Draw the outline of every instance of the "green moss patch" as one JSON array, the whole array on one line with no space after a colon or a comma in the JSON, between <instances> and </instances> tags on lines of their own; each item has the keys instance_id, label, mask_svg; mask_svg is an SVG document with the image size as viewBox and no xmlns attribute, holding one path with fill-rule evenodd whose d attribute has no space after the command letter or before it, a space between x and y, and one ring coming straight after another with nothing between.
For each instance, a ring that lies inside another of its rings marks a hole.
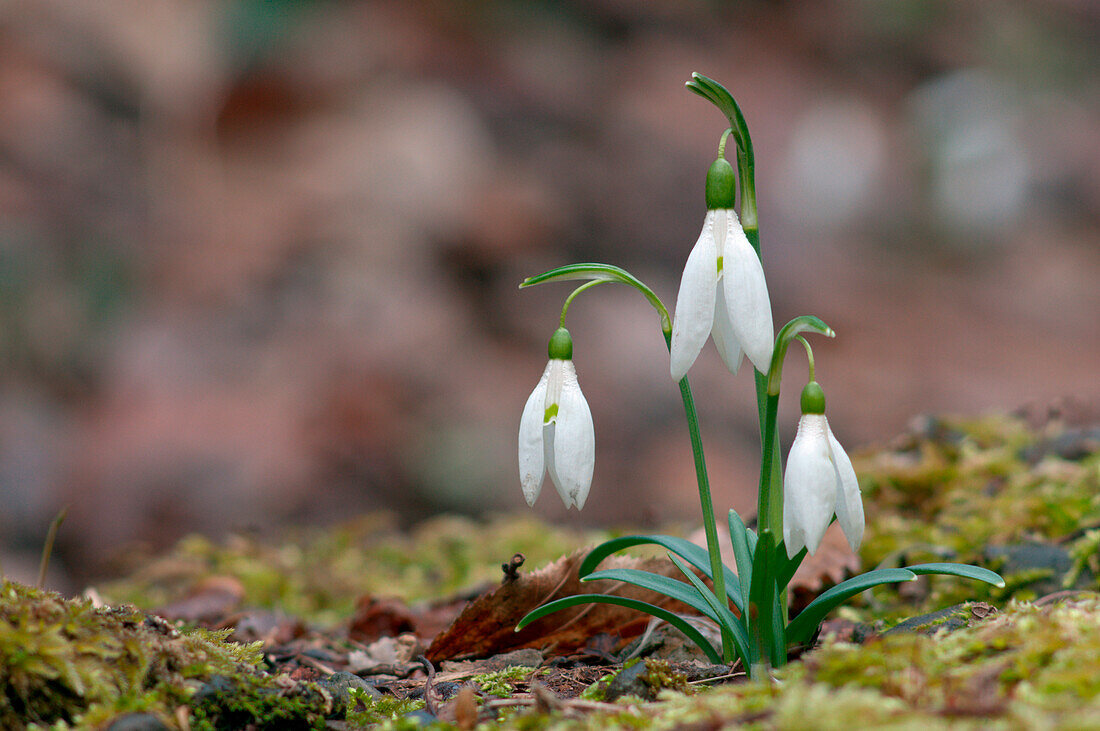
<instances>
[{"instance_id":1,"label":"green moss patch","mask_svg":"<svg viewBox=\"0 0 1100 731\"><path fill-rule=\"evenodd\" d=\"M178 600L204 578L214 575L230 576L242 581L248 606L279 609L302 620L328 626L348 619L358 598L365 595L394 596L409 602L443 598L484 583L500 583L501 565L518 552L527 556L526 569L543 565L594 541L596 537L544 525L530 516L497 517L481 522L454 516L435 517L406 532L398 529L392 516L377 513L338 526L290 531L282 542L272 544L252 537L232 536L221 542L197 535L184 539L166 556L145 559L127 578L99 587L103 596L149 609Z\"/></svg>"},{"instance_id":2,"label":"green moss patch","mask_svg":"<svg viewBox=\"0 0 1100 731\"><path fill-rule=\"evenodd\" d=\"M58 595L5 581L0 590L0 727L7 729L91 724L128 711L153 711L167 720L178 705L186 705L197 680L215 673L249 674L261 658L260 644L242 645L223 641L228 631L214 632L203 630L180 632L164 621L148 617L133 607L95 607L88 600L65 600Z\"/></svg>"}]
</instances>

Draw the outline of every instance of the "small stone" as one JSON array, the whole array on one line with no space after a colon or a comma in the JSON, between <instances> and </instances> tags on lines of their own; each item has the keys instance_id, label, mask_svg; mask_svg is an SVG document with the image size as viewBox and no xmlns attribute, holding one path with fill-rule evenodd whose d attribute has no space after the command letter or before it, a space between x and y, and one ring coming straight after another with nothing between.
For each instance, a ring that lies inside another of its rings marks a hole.
<instances>
[{"instance_id":1,"label":"small stone","mask_svg":"<svg viewBox=\"0 0 1100 731\"><path fill-rule=\"evenodd\" d=\"M896 634L908 632L913 632L930 635L942 630L951 631L971 626L973 622L982 620L997 612L996 608L983 602L966 602L934 612L910 618L887 630L884 634Z\"/></svg>"},{"instance_id":2,"label":"small stone","mask_svg":"<svg viewBox=\"0 0 1100 731\"><path fill-rule=\"evenodd\" d=\"M196 706L208 701L212 701L218 698L231 694L234 690L234 685L231 679L223 675L214 675L203 685L199 689L192 698L192 705Z\"/></svg>"},{"instance_id":3,"label":"small stone","mask_svg":"<svg viewBox=\"0 0 1100 731\"><path fill-rule=\"evenodd\" d=\"M149 713L131 713L119 717L112 721L110 725L106 727L106 731L169 731L169 727L162 722L155 714Z\"/></svg>"},{"instance_id":4,"label":"small stone","mask_svg":"<svg viewBox=\"0 0 1100 731\"><path fill-rule=\"evenodd\" d=\"M496 669L501 670L515 666L529 667L536 668L542 665L543 659L542 653L536 649L529 648L509 652L494 656L488 660Z\"/></svg>"},{"instance_id":5,"label":"small stone","mask_svg":"<svg viewBox=\"0 0 1100 731\"><path fill-rule=\"evenodd\" d=\"M333 712L337 714L344 713L348 708L352 700L350 691L353 689L361 691L372 699L381 698L381 693L362 678L352 673L346 672L336 672L329 676L316 681L316 685L329 693L333 700Z\"/></svg>"},{"instance_id":6,"label":"small stone","mask_svg":"<svg viewBox=\"0 0 1100 731\"><path fill-rule=\"evenodd\" d=\"M612 702L626 695L636 696L646 700L654 700L653 690L647 683L643 682L642 677L648 671L644 661L640 661L622 669L608 685L603 699L608 702Z\"/></svg>"},{"instance_id":7,"label":"small stone","mask_svg":"<svg viewBox=\"0 0 1100 731\"><path fill-rule=\"evenodd\" d=\"M434 714L422 709L407 712L403 717L404 718L418 721L420 725L425 725L435 723L439 720Z\"/></svg>"}]
</instances>

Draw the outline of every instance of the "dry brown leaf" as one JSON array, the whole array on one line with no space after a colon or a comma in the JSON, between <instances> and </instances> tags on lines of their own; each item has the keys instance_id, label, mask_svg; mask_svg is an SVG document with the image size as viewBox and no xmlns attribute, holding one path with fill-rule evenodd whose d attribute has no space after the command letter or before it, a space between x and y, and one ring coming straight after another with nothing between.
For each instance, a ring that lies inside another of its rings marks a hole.
<instances>
[{"instance_id":1,"label":"dry brown leaf","mask_svg":"<svg viewBox=\"0 0 1100 731\"><path fill-rule=\"evenodd\" d=\"M589 549L582 549L534 572L523 574L472 601L446 631L435 638L425 655L434 663L450 659L483 657L523 648L536 648L547 654L564 655L583 648L591 638L601 633L607 633L624 639L641 633L650 618L634 610L610 604L588 604L566 609L539 619L518 632L513 630L521 618L534 609L552 600L579 594L604 593L635 598L679 612L694 612L690 608L656 593L619 582L610 581L580 582L577 569ZM611 556L601 564L601 568L635 568L674 577L676 569L667 559L642 559L625 556Z\"/></svg>"},{"instance_id":2,"label":"dry brown leaf","mask_svg":"<svg viewBox=\"0 0 1100 731\"><path fill-rule=\"evenodd\" d=\"M360 642L369 643L381 637L391 637L408 632L416 632L418 628L413 614L403 600L392 597L378 597L366 595L359 598L355 614L350 621L348 632L351 639Z\"/></svg>"},{"instance_id":3,"label":"dry brown leaf","mask_svg":"<svg viewBox=\"0 0 1100 731\"><path fill-rule=\"evenodd\" d=\"M245 595L245 589L240 580L231 576L216 575L207 577L198 582L184 598L156 609L153 613L171 620L180 620L209 626L221 623L238 608Z\"/></svg>"}]
</instances>

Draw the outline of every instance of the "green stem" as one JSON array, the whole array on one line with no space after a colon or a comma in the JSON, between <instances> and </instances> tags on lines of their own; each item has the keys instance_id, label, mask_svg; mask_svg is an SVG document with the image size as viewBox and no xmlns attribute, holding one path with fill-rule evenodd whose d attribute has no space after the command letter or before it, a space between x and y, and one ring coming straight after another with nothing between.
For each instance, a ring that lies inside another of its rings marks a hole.
<instances>
[{"instance_id":1,"label":"green stem","mask_svg":"<svg viewBox=\"0 0 1100 731\"><path fill-rule=\"evenodd\" d=\"M812 349L807 340L799 334L796 338L803 346L806 352L808 363L808 381L812 382L816 381L815 368L815 362Z\"/></svg>"},{"instance_id":2,"label":"green stem","mask_svg":"<svg viewBox=\"0 0 1100 731\"><path fill-rule=\"evenodd\" d=\"M779 394L767 394L765 404L765 418L763 433L772 435L772 439L765 439L763 443L758 500L758 533L769 529L778 536L782 535L783 500L781 474L777 475L777 466L779 462L778 441L776 434L776 425ZM774 488L778 481L779 489Z\"/></svg>"},{"instance_id":3,"label":"green stem","mask_svg":"<svg viewBox=\"0 0 1100 731\"><path fill-rule=\"evenodd\" d=\"M701 509L715 595L728 604L728 597L726 593L724 570L718 539L715 516L696 409L689 382L686 375L679 383L693 454ZM732 662L736 657L732 634L729 630L723 627L721 631L724 662ZM671 330L664 333L667 347L671 349Z\"/></svg>"},{"instance_id":4,"label":"green stem","mask_svg":"<svg viewBox=\"0 0 1100 731\"><path fill-rule=\"evenodd\" d=\"M606 282L608 280L591 280L576 288L566 299L563 304L560 319L560 327L565 327L565 320L568 308L575 298L584 291L598 285Z\"/></svg>"},{"instance_id":5,"label":"green stem","mask_svg":"<svg viewBox=\"0 0 1100 731\"><path fill-rule=\"evenodd\" d=\"M721 136L719 145L718 150L718 158L725 158L725 150L728 138L733 131L732 127L726 130Z\"/></svg>"},{"instance_id":6,"label":"green stem","mask_svg":"<svg viewBox=\"0 0 1100 731\"><path fill-rule=\"evenodd\" d=\"M715 594L728 604L724 572L717 532L716 523L696 409L689 383L686 377L679 382L693 453L708 553ZM538 285L546 282L585 279L590 280L575 290L567 299L562 312L562 322L570 301L588 287L607 281L627 284L642 293L657 311L667 348L671 350L672 323L667 307L651 289L628 272L618 267L596 263L584 263L564 266L527 279L521 284L521 288ZM723 660L731 663L737 657L731 631L722 628Z\"/></svg>"}]
</instances>

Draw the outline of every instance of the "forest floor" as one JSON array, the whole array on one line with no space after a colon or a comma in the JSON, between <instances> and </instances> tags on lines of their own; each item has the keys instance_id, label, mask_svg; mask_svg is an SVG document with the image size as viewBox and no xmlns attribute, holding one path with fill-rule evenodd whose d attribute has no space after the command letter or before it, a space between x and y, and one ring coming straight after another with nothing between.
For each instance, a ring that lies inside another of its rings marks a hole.
<instances>
[{"instance_id":1,"label":"forest floor","mask_svg":"<svg viewBox=\"0 0 1100 731\"><path fill-rule=\"evenodd\" d=\"M541 524L531 517L497 516L481 520L444 516L402 531L388 515L369 515L326 529L304 529L277 542L240 534L221 541L193 535L162 556L135 557L121 577L72 599L5 581L0 597L0 728L211 729L500 728L918 728L1096 728L1100 720L1100 419L1084 410L979 418L920 418L891 443L853 455L868 516L867 535L858 557L831 535L791 583L792 614L827 587L858 571L930 561L966 561L998 570L1008 581L1003 589L951 577L931 577L866 593L830 616L812 648L802 648L769 680L749 680L740 666L712 665L674 630L610 605L550 616L517 633L512 630L519 618L551 597L579 593L577 566L587 547L625 530L581 532ZM668 559L640 551L610 560L656 570ZM691 536L690 526L671 526L665 531Z\"/></svg>"}]
</instances>

